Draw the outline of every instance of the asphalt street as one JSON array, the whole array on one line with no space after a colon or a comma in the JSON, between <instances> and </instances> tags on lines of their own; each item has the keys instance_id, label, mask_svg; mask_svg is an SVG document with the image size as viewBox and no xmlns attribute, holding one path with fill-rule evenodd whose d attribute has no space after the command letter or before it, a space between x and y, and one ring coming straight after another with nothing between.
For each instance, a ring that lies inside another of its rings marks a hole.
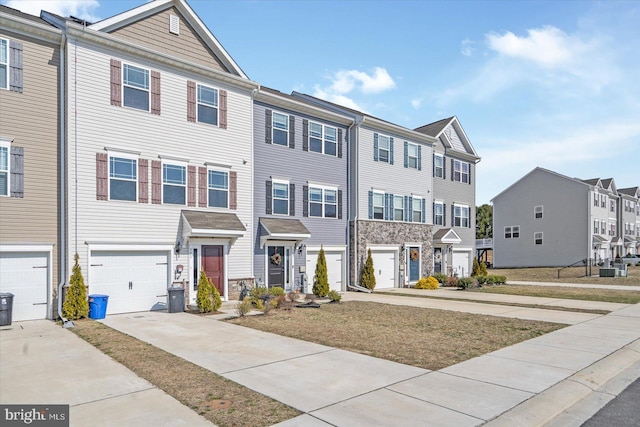
<instances>
[{"instance_id":1,"label":"asphalt street","mask_svg":"<svg viewBox=\"0 0 640 427\"><path fill-rule=\"evenodd\" d=\"M635 427L640 426L640 377L631 384L620 394L605 406L590 419L581 426L583 427Z\"/></svg>"}]
</instances>

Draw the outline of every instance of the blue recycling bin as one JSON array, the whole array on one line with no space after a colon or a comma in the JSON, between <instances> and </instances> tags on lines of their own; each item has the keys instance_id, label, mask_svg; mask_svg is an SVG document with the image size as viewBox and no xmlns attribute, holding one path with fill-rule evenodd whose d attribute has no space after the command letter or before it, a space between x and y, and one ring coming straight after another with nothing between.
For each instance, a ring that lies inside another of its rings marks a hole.
<instances>
[{"instance_id":1,"label":"blue recycling bin","mask_svg":"<svg viewBox=\"0 0 640 427\"><path fill-rule=\"evenodd\" d=\"M108 295L93 294L88 296L89 306L89 318L94 319L103 319L106 317L106 313L108 300Z\"/></svg>"}]
</instances>

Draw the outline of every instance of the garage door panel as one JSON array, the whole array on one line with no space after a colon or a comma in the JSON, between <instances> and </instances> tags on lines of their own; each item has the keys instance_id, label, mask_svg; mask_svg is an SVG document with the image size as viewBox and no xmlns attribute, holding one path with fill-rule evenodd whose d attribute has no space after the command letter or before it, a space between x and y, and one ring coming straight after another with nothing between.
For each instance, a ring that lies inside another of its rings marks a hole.
<instances>
[{"instance_id":1,"label":"garage door panel","mask_svg":"<svg viewBox=\"0 0 640 427\"><path fill-rule=\"evenodd\" d=\"M0 254L0 293L8 292L13 294L12 321L43 319L47 318L47 299L49 275L49 255L45 253L4 253Z\"/></svg>"},{"instance_id":2,"label":"garage door panel","mask_svg":"<svg viewBox=\"0 0 640 427\"><path fill-rule=\"evenodd\" d=\"M339 292L343 290L342 286L343 284L344 271L343 260L343 252L338 251L334 252L330 251L325 251L325 255L327 266L328 279L330 288L330 290L334 290ZM307 251L307 274L312 285L317 263L318 251Z\"/></svg>"},{"instance_id":3,"label":"garage door panel","mask_svg":"<svg viewBox=\"0 0 640 427\"><path fill-rule=\"evenodd\" d=\"M371 251L372 258L376 281L375 289L386 289L395 287L396 256L394 251Z\"/></svg>"},{"instance_id":4,"label":"garage door panel","mask_svg":"<svg viewBox=\"0 0 640 427\"><path fill-rule=\"evenodd\" d=\"M101 294L108 295L107 314L154 310L166 308L166 300L168 280L168 262L167 253L161 251L147 252L121 251L115 252L97 251L92 253L89 289L90 294Z\"/></svg>"},{"instance_id":5,"label":"garage door panel","mask_svg":"<svg viewBox=\"0 0 640 427\"><path fill-rule=\"evenodd\" d=\"M454 270L454 273L458 274L461 277L465 277L469 276L470 271L469 271L469 264L470 256L469 252L458 252L454 251L452 255L452 266Z\"/></svg>"}]
</instances>

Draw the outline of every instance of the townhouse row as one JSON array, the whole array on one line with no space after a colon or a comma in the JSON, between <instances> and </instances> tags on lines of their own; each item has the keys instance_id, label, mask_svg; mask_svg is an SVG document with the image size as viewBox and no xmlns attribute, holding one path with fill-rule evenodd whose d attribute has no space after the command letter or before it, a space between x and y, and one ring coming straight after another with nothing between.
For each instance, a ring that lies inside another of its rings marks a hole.
<instances>
[{"instance_id":1,"label":"townhouse row","mask_svg":"<svg viewBox=\"0 0 640 427\"><path fill-rule=\"evenodd\" d=\"M494 265L503 268L513 267L582 265L583 260L595 265L607 265L616 258L640 254L640 186L618 189L613 178L603 179L598 178L585 180L568 177L546 169L537 167L499 194L493 198L494 254Z\"/></svg>"},{"instance_id":2,"label":"townhouse row","mask_svg":"<svg viewBox=\"0 0 640 427\"><path fill-rule=\"evenodd\" d=\"M94 24L42 11L39 18L0 5L0 291L14 293L14 320L57 318L58 295L68 279L76 252L90 293L109 295L108 314L164 308L168 286L185 286L188 304L194 302L200 270L209 275L225 300L236 299L242 285L278 286L309 292L319 250L325 249L331 289L345 291L357 282L368 251L372 251L378 288L406 286L435 271L468 276L472 263L475 232L475 166L480 159L455 116L413 130L301 93L285 94L252 82L184 0L156 0Z\"/></svg>"}]
</instances>

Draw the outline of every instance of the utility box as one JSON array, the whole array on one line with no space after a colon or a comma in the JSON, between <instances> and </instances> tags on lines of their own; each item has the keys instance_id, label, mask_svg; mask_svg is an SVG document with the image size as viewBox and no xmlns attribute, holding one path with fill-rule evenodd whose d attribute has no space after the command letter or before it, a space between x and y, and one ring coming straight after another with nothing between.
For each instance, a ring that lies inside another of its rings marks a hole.
<instances>
[{"instance_id":1,"label":"utility box","mask_svg":"<svg viewBox=\"0 0 640 427\"><path fill-rule=\"evenodd\" d=\"M600 268L599 271L599 277L615 277L616 275L616 269L614 268Z\"/></svg>"},{"instance_id":2,"label":"utility box","mask_svg":"<svg viewBox=\"0 0 640 427\"><path fill-rule=\"evenodd\" d=\"M0 293L0 326L10 326L12 323L12 311L13 301L14 295L10 293Z\"/></svg>"},{"instance_id":3,"label":"utility box","mask_svg":"<svg viewBox=\"0 0 640 427\"><path fill-rule=\"evenodd\" d=\"M168 302L167 304L169 313L185 312L185 299L184 295L185 293L185 289L181 287L171 287L167 289L168 293Z\"/></svg>"}]
</instances>

